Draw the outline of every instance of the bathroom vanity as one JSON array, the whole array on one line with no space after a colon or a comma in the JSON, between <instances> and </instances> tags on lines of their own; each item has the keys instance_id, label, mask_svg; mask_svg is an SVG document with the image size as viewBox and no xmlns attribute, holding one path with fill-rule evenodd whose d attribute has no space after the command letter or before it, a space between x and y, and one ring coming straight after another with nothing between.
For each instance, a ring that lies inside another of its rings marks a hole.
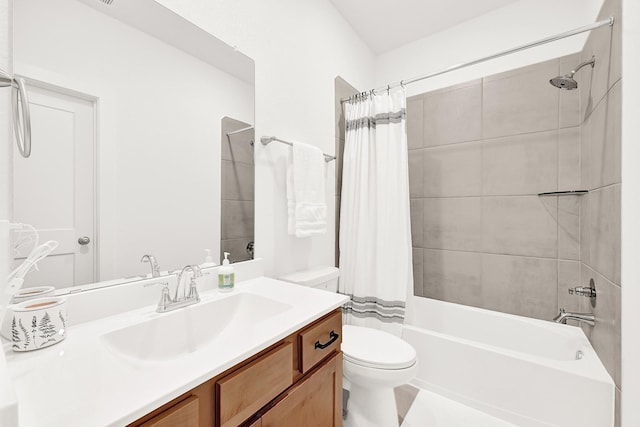
<instances>
[{"instance_id":1,"label":"bathroom vanity","mask_svg":"<svg viewBox=\"0 0 640 427\"><path fill-rule=\"evenodd\" d=\"M232 293L221 293L205 284L200 286L201 302L169 313L156 313L156 304L147 302L133 310L115 312L68 326L68 336L64 341L51 347L27 353L14 353L5 340L4 354L18 404L19 427L60 426L221 426L340 426L342 413L342 354L340 350L342 331L341 305L349 298L342 295L299 286L268 278L254 276L249 280L240 281ZM84 306L97 303L96 308L127 300L140 289L160 295L161 287L134 283L127 285L68 295L70 320Z\"/></svg>"},{"instance_id":2,"label":"bathroom vanity","mask_svg":"<svg viewBox=\"0 0 640 427\"><path fill-rule=\"evenodd\" d=\"M132 426L155 427L179 425L187 427L210 426L230 427L239 425L256 426L312 426L325 427L342 425L342 355L340 351L342 318L340 308L294 333L263 351L182 395L129 425Z\"/></svg>"}]
</instances>

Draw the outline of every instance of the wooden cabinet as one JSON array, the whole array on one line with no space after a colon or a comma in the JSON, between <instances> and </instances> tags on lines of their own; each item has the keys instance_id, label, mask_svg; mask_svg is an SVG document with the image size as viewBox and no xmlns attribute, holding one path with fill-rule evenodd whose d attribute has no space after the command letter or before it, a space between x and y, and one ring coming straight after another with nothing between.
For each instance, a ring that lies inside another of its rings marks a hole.
<instances>
[{"instance_id":1,"label":"wooden cabinet","mask_svg":"<svg viewBox=\"0 0 640 427\"><path fill-rule=\"evenodd\" d=\"M277 343L164 405L129 425L129 427L265 427L337 427L342 425L342 356L340 349L342 330L341 310L337 310L299 330Z\"/></svg>"},{"instance_id":2,"label":"wooden cabinet","mask_svg":"<svg viewBox=\"0 0 640 427\"><path fill-rule=\"evenodd\" d=\"M199 399L195 396L191 396L183 401L167 409L140 426L142 427L199 427Z\"/></svg>"},{"instance_id":3,"label":"wooden cabinet","mask_svg":"<svg viewBox=\"0 0 640 427\"><path fill-rule=\"evenodd\" d=\"M336 353L333 357L310 375L292 387L269 409L261 417L261 427L338 427L342 425L342 353Z\"/></svg>"},{"instance_id":4,"label":"wooden cabinet","mask_svg":"<svg viewBox=\"0 0 640 427\"><path fill-rule=\"evenodd\" d=\"M319 362L335 351L339 351L342 340L342 335L341 331L342 325L342 319L341 312L335 312L320 321L304 329L298 333L299 349L299 368L301 373L305 373Z\"/></svg>"},{"instance_id":5,"label":"wooden cabinet","mask_svg":"<svg viewBox=\"0 0 640 427\"><path fill-rule=\"evenodd\" d=\"M291 343L283 343L255 361L222 378L216 382L216 426L225 427L235 427L250 417L282 392L292 385L291 360L293 356Z\"/></svg>"},{"instance_id":6,"label":"wooden cabinet","mask_svg":"<svg viewBox=\"0 0 640 427\"><path fill-rule=\"evenodd\" d=\"M130 424L129 427L209 427L213 427L214 411L213 401L214 397L214 383L208 381L171 401L141 418Z\"/></svg>"}]
</instances>

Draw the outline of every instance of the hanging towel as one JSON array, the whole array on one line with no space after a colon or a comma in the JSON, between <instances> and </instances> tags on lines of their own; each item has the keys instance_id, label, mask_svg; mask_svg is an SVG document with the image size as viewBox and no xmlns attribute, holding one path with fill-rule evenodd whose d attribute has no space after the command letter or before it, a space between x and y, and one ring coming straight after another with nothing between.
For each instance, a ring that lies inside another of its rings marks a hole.
<instances>
[{"instance_id":1,"label":"hanging towel","mask_svg":"<svg viewBox=\"0 0 640 427\"><path fill-rule=\"evenodd\" d=\"M325 198L324 157L321 150L313 146L294 142L287 168L288 231L290 235L298 237L305 237L317 234L326 234L327 207Z\"/></svg>"}]
</instances>

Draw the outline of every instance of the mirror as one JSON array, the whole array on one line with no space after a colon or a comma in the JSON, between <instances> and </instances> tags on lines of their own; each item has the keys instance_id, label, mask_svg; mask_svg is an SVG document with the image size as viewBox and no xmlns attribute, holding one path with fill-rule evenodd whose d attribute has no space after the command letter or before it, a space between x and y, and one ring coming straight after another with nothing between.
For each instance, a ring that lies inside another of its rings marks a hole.
<instances>
[{"instance_id":1,"label":"mirror","mask_svg":"<svg viewBox=\"0 0 640 427\"><path fill-rule=\"evenodd\" d=\"M230 254L228 259L232 262L238 262L253 259L254 237L254 159L253 150L255 138L254 128L247 123L245 123L225 116L222 121L222 170L221 233L220 252L222 257L226 251Z\"/></svg>"},{"instance_id":2,"label":"mirror","mask_svg":"<svg viewBox=\"0 0 640 427\"><path fill-rule=\"evenodd\" d=\"M62 288L101 281L105 286L146 277L153 270L140 260L146 253L155 257L162 273L205 261L205 249L210 249L214 263L220 263L221 250L232 252L232 260L248 259L247 247L253 240L253 179L254 61L152 0L103 2L98 0L23 0L14 2L14 73L27 81L33 138L32 156L27 159L14 155L13 194L13 222L32 224L37 229L40 244L54 239L59 245L26 276L24 287L49 285ZM32 230L14 231L14 267L22 263L34 245ZM225 133L245 129L230 136Z\"/></svg>"}]
</instances>

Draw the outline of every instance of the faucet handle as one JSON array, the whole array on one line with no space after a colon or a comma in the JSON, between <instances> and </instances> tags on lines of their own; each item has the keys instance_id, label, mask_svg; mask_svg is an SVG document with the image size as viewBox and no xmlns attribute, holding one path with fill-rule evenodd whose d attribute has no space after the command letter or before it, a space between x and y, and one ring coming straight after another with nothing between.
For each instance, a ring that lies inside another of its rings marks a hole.
<instances>
[{"instance_id":1,"label":"faucet handle","mask_svg":"<svg viewBox=\"0 0 640 427\"><path fill-rule=\"evenodd\" d=\"M160 284L163 286L160 300L158 303L157 310L158 312L162 312L166 311L167 307L173 302L170 295L169 286L168 282L164 282Z\"/></svg>"},{"instance_id":2,"label":"faucet handle","mask_svg":"<svg viewBox=\"0 0 640 427\"><path fill-rule=\"evenodd\" d=\"M191 277L190 283L189 292L187 296L188 299L193 299L199 302L200 300L199 295L197 289L196 275L194 274L195 275Z\"/></svg>"},{"instance_id":3,"label":"faucet handle","mask_svg":"<svg viewBox=\"0 0 640 427\"><path fill-rule=\"evenodd\" d=\"M576 286L578 287L570 288L568 289L568 293L571 295L575 295L588 297L591 298L595 298L597 294L595 288Z\"/></svg>"},{"instance_id":4,"label":"faucet handle","mask_svg":"<svg viewBox=\"0 0 640 427\"><path fill-rule=\"evenodd\" d=\"M595 282L593 278L590 278L588 286L578 286L568 289L569 295L574 295L583 296L591 299L591 303L592 307L595 307L596 297L597 295Z\"/></svg>"}]
</instances>

